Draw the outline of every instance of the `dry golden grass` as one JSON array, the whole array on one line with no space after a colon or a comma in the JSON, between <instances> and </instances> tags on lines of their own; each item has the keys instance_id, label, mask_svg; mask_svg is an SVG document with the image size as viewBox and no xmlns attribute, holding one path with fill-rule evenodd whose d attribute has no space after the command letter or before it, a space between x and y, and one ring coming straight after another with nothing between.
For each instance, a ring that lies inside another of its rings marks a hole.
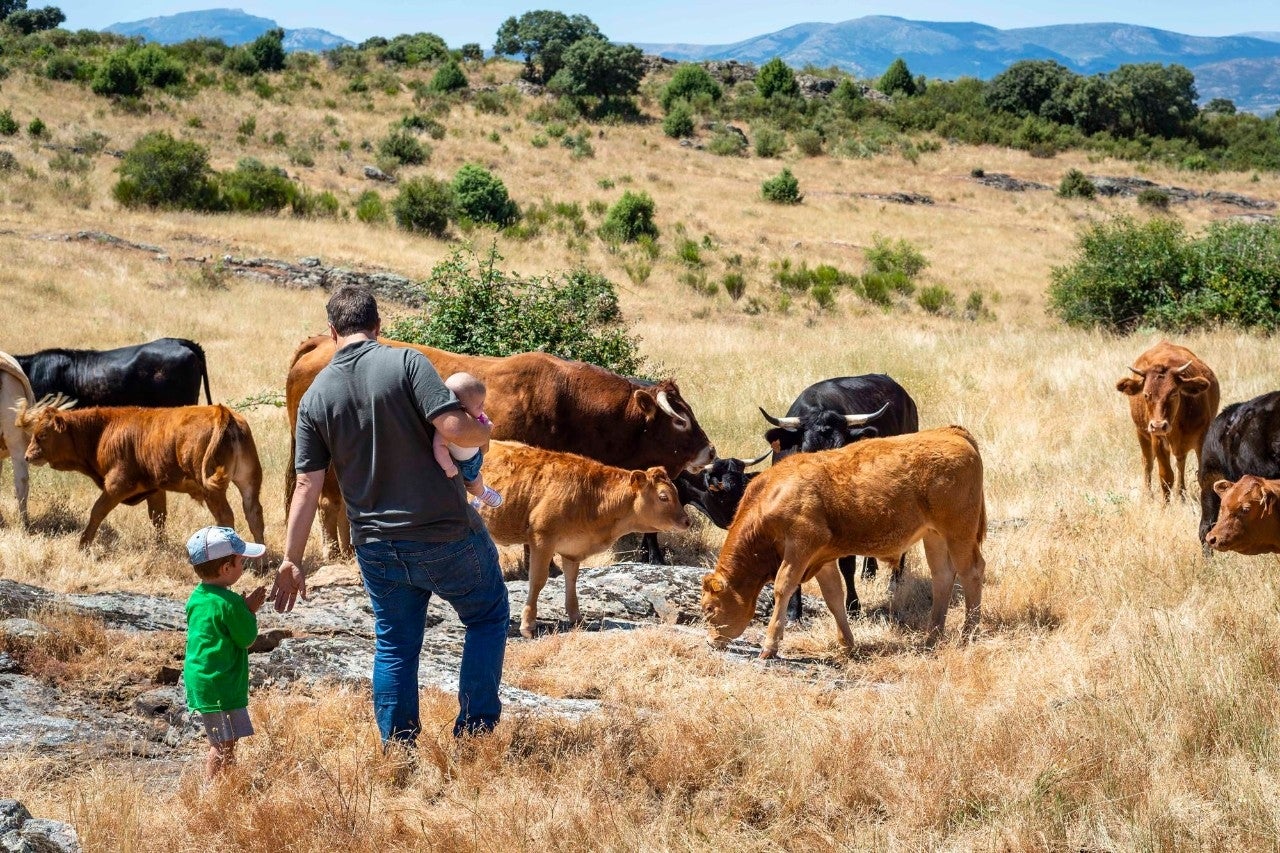
<instances>
[{"instance_id":1,"label":"dry golden grass","mask_svg":"<svg viewBox=\"0 0 1280 853\"><path fill-rule=\"evenodd\" d=\"M631 284L617 256L593 238L574 245L552 232L526 243L497 238L508 266L533 274L585 262L615 279L647 354L674 374L722 454L757 455L763 425L755 406L781 411L806 384L829 376L886 371L916 397L924 427L961 422L977 436L984 455L989 519L984 634L976 644L923 645L928 589L915 556L904 629L873 618L855 623L855 654L844 657L825 616L788 635L782 654L811 660L802 671L747 664L712 653L692 629L570 634L511 644L506 674L512 684L556 696L597 697L605 710L580 722L511 714L491 740L456 748L448 734L454 698L426 693L423 768L401 787L392 760L381 758L367 696L326 690L256 693L251 708L260 733L245 744L239 770L223 784L202 792L197 748L176 766L27 754L0 756L0 789L41 815L74 821L88 850L739 849L1256 849L1280 846L1276 681L1280 664L1275 558L1200 557L1195 503L1164 504L1141 493L1138 452L1115 380L1154 336L1119 338L1064 329L1044 314L1048 269L1069 256L1075 231L1084 220L1133 209L1132 202L1072 203L1047 193L1005 194L968 181L974 166L1055 184L1071 165L1099 174L1133 174L1134 165L953 146L909 161L809 159L790 163L808 197L801 207L780 209L758 200L759 181L781 168L777 161L726 159L675 146L654 127L604 128L593 159L574 162L560 146L530 147L536 128L518 113L494 117L455 107L429 166L409 171L446 175L468 159L493 167L519 201L615 199L625 187L653 194L665 251L644 285ZM190 336L206 346L215 398L230 401L280 387L293 344L323 325L323 295L234 280L217 289L190 266L56 236L99 228L182 256L321 256L328 262L425 274L450 245L356 223L120 211L110 199L113 159L99 157L89 175L60 187L45 165L51 153L20 144L15 153L33 171L0 178L6 351L62 345L116 346L164 335ZM2 94L21 122L40 114L61 142L94 128L123 148L144 131L163 126L207 143L219 168L245 153L284 162L263 138L279 128L298 141L318 132L327 144L301 180L350 200L368 186L335 143L379 138L411 99L373 94L371 110L324 74L324 90L291 92L289 106L209 90L188 103L161 98L145 119L120 114L76 87L13 76ZM118 508L87 557L74 548L95 490L85 479L37 468L31 490L36 533L0 530L2 575L62 591L125 589L184 596L193 581L180 548L186 532L209 522L204 510L175 497L167 541L155 543L142 508ZM733 253L743 255L751 294L768 298L768 263L784 257L856 270L875 233L912 240L932 262L924 281L986 294L998 319L978 323L868 307L845 295L829 314L798 300L789 312L747 316L724 296L699 297L680 284L669 246L677 222L695 239L712 235L711 277ZM1274 341L1223 330L1181 339L1219 372L1225 403L1275 388ZM142 672L155 661L118 635L83 625L42 670L74 690L105 669ZM248 413L263 456L269 544L280 547L287 438L283 411L263 406ZM1280 176L1192 176L1150 168L1151 179L1276 198ZM678 544L688 559L710 565L723 534L705 526ZM937 205L907 208L853 197L852 192L925 191ZM1176 211L1193 229L1231 212L1198 203ZM243 149L234 142L236 125L256 112L258 133ZM884 579L862 585L867 608L884 607ZM10 472L0 485L0 512L16 518Z\"/></svg>"}]
</instances>

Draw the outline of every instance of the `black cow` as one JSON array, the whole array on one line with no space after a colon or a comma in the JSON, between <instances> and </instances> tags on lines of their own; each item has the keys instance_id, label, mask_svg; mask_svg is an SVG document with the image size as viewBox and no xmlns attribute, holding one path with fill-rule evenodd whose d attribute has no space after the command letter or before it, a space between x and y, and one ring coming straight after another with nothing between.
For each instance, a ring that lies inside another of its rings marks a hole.
<instances>
[{"instance_id":1,"label":"black cow","mask_svg":"<svg viewBox=\"0 0 1280 853\"><path fill-rule=\"evenodd\" d=\"M166 407L198 404L202 380L207 404L211 402L205 355L201 347L188 339L163 338L148 343L104 351L64 349L46 349L33 354L15 356L29 379L36 399L59 393L75 400L78 406L127 406Z\"/></svg>"},{"instance_id":2,"label":"black cow","mask_svg":"<svg viewBox=\"0 0 1280 853\"><path fill-rule=\"evenodd\" d=\"M1242 403L1232 404L1221 411L1210 424L1199 456L1198 481L1200 485L1202 514L1199 529L1199 539L1203 545L1207 533L1217 521L1221 500L1213 485L1219 479L1235 482L1247 474L1269 479L1280 478L1280 391L1264 394Z\"/></svg>"},{"instance_id":3,"label":"black cow","mask_svg":"<svg viewBox=\"0 0 1280 853\"><path fill-rule=\"evenodd\" d=\"M834 378L815 383L801 393L782 418L773 417L761 407L760 412L774 426L764 434L773 449L773 464L797 452L815 452L840 448L864 438L893 436L917 432L919 428L918 412L914 400L896 381L884 374L869 374L860 376ZM860 604L855 587L856 557L850 556L839 559L839 566L846 583L846 609L850 614L859 612ZM802 616L801 596L798 590L789 605L789 615L797 620ZM864 564L863 578L873 578L877 571L876 560L868 557ZM905 566L905 556L893 573L896 581Z\"/></svg>"},{"instance_id":4,"label":"black cow","mask_svg":"<svg viewBox=\"0 0 1280 853\"><path fill-rule=\"evenodd\" d=\"M759 472L748 473L745 469L763 461L771 453L766 453L755 459L719 458L696 473L682 471L674 481L681 504L699 509L717 527L727 530L747 485ZM647 553L648 562L659 565L665 565L665 556L658 546L656 534L646 534L642 544Z\"/></svg>"}]
</instances>

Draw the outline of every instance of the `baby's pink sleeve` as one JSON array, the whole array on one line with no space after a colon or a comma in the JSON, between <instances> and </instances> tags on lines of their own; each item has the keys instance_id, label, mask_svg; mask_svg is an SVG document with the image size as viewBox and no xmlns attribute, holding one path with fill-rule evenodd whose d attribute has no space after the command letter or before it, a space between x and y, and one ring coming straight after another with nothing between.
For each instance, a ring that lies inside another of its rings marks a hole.
<instances>
[{"instance_id":1,"label":"baby's pink sleeve","mask_svg":"<svg viewBox=\"0 0 1280 853\"><path fill-rule=\"evenodd\" d=\"M446 440L441 433L437 430L433 439L433 454L438 464L448 477L456 476L459 472L449 452Z\"/></svg>"}]
</instances>

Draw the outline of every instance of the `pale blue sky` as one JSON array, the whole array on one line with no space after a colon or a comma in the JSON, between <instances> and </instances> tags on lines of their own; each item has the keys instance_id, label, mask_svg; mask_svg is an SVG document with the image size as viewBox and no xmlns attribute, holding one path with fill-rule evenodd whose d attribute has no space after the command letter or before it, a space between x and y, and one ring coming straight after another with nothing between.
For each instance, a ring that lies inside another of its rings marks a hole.
<instances>
[{"instance_id":1,"label":"pale blue sky","mask_svg":"<svg viewBox=\"0 0 1280 853\"><path fill-rule=\"evenodd\" d=\"M534 1L518 2L499 0L365 0L339 3L296 0L172 0L28 0L31 8L53 3L65 11L69 28L100 28L116 22L206 8L226 6L274 19L287 28L318 27L357 41L367 37L425 30L440 34L453 47L472 40L490 48L498 25L506 18L538 7L588 14L609 38L620 41L715 44L730 43L802 22L836 22L878 13L930 21L973 21L1002 28L1107 21L1141 24L1195 35L1226 35L1249 31L1280 31L1280 1L1238 0L1166 0L1156 3L1133 0L1075 0L1071 2L947 2L943 0L894 0L890 3L727 0L631 0L627 2L581 2L570 5Z\"/></svg>"}]
</instances>

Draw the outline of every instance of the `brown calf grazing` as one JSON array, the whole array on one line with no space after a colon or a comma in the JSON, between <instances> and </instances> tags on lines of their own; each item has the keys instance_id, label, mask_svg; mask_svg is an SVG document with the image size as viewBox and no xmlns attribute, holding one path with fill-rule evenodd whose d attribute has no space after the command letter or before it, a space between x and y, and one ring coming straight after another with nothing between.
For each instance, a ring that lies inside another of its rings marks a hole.
<instances>
[{"instance_id":1,"label":"brown calf grazing","mask_svg":"<svg viewBox=\"0 0 1280 853\"><path fill-rule=\"evenodd\" d=\"M158 533L163 531L167 491L181 492L208 506L217 524L234 527L234 516L225 494L229 484L234 482L240 492L247 523L255 542L264 542L264 521L259 496L263 476L254 440L246 420L223 405L166 408L108 407L64 411L48 403L29 408L24 401L19 404L17 423L31 435L24 458L34 465L48 464L56 470L82 472L103 490L92 509L89 522L80 539L80 548L88 548L105 516L120 503L131 505L146 501L150 518Z\"/></svg>"},{"instance_id":2,"label":"brown calf grazing","mask_svg":"<svg viewBox=\"0 0 1280 853\"><path fill-rule=\"evenodd\" d=\"M1180 497L1185 495L1184 469L1187 455L1194 450L1199 460L1206 433L1219 408L1219 385L1215 373L1189 349L1163 341L1143 352L1129 369L1135 375L1122 378L1116 384L1117 390L1128 396L1131 415L1144 459L1144 486L1150 490L1153 459L1158 465L1162 491L1166 501L1175 487ZM1176 486L1175 470L1170 461L1170 453L1176 463Z\"/></svg>"},{"instance_id":3,"label":"brown calf grazing","mask_svg":"<svg viewBox=\"0 0 1280 853\"><path fill-rule=\"evenodd\" d=\"M604 550L621 536L630 533L689 529L690 521L678 499L676 487L664 469L630 470L608 466L578 455L541 449L516 442L493 441L483 463L484 480L504 496L502 506L480 510L496 543L505 545L524 544L530 546L528 599L521 615L521 634L527 638L535 635L538 597L547 580L550 561L556 553L562 557L567 616L576 625L581 619L575 590L580 563L587 557Z\"/></svg>"},{"instance_id":4,"label":"brown calf grazing","mask_svg":"<svg viewBox=\"0 0 1280 853\"><path fill-rule=\"evenodd\" d=\"M1204 537L1205 545L1219 551L1232 551L1248 555L1280 552L1280 480L1267 479L1248 474L1235 483L1219 479L1212 487L1221 500L1217 521Z\"/></svg>"},{"instance_id":5,"label":"brown calf grazing","mask_svg":"<svg viewBox=\"0 0 1280 853\"><path fill-rule=\"evenodd\" d=\"M441 377L466 371L484 382L488 390L487 413L493 423L493 437L585 456L608 465L637 469L660 466L673 478L682 470L695 471L715 459L715 451L674 381L654 383L632 379L580 361L567 360L536 351L501 357L472 356L380 338L382 344L417 349L430 360ZM316 376L331 361L336 345L328 335L305 339L293 352L286 381L286 404L292 444L298 404ZM326 476L320 507L322 535L327 552L337 543L344 552L349 551L349 527L341 517L343 505L335 476ZM295 480L291 454L286 476L286 515Z\"/></svg>"},{"instance_id":6,"label":"brown calf grazing","mask_svg":"<svg viewBox=\"0 0 1280 853\"><path fill-rule=\"evenodd\" d=\"M714 571L703 578L702 606L713 644L722 645L742 634L754 614L757 598L766 582L773 581L775 604L760 657L776 657L783 637L785 604L802 582L815 577L847 648L853 641L844 604L844 592L835 559L851 553L873 556L895 566L907 549L922 538L934 585L929 634L935 638L941 634L957 575L963 587L966 602L965 633L970 635L978 626L985 562L980 550L986 527L982 461L973 436L961 427L953 426L900 436L869 439L836 450L791 456L755 478L743 497Z\"/></svg>"}]
</instances>

